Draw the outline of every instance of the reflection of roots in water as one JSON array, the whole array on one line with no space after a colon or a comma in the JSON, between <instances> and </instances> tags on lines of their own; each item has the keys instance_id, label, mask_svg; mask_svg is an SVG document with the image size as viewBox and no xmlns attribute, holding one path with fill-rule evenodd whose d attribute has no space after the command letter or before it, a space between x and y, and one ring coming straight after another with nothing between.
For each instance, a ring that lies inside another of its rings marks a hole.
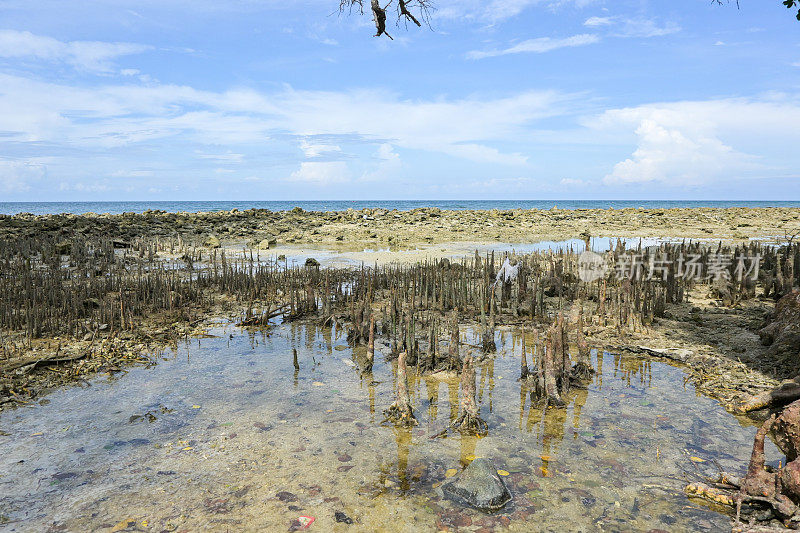
<instances>
[{"instance_id":1,"label":"reflection of roots in water","mask_svg":"<svg viewBox=\"0 0 800 533\"><path fill-rule=\"evenodd\" d=\"M404 492L409 490L410 486L408 471L408 463L412 438L411 430L407 428L395 428L395 438L397 445L397 476L400 483L400 489Z\"/></svg>"},{"instance_id":2,"label":"reflection of roots in water","mask_svg":"<svg viewBox=\"0 0 800 533\"><path fill-rule=\"evenodd\" d=\"M476 449L477 443L482 437L475 435L462 434L460 438L460 464L465 467L469 465L476 456Z\"/></svg>"},{"instance_id":3,"label":"reflection of roots in water","mask_svg":"<svg viewBox=\"0 0 800 533\"><path fill-rule=\"evenodd\" d=\"M393 477L397 480L400 492L405 493L409 491L411 487L411 476L409 472L409 459L412 442L412 431L409 427L396 426L393 428L396 445L396 461L384 463L380 468L381 473L379 479L381 486L386 487L385 482ZM393 476L392 467L396 465L396 470Z\"/></svg>"},{"instance_id":4,"label":"reflection of roots in water","mask_svg":"<svg viewBox=\"0 0 800 533\"><path fill-rule=\"evenodd\" d=\"M551 406L546 403L542 404L537 398L534 392L528 390L523 386L520 390L520 428L530 432L538 425L540 430L539 435L542 445L542 467L544 472L548 468L550 454L555 452L565 436L568 411L571 406L573 415L571 424L574 435L578 431L582 409L588 398L588 388L573 388L563 398L565 406ZM530 405L526 420L525 415L526 400L530 396Z\"/></svg>"},{"instance_id":5,"label":"reflection of roots in water","mask_svg":"<svg viewBox=\"0 0 800 533\"><path fill-rule=\"evenodd\" d=\"M614 376L626 382L627 386L631 386L631 378L638 375L639 383L646 387L650 386L652 378L651 362L645 360L629 357L623 357L618 354L614 354Z\"/></svg>"}]
</instances>

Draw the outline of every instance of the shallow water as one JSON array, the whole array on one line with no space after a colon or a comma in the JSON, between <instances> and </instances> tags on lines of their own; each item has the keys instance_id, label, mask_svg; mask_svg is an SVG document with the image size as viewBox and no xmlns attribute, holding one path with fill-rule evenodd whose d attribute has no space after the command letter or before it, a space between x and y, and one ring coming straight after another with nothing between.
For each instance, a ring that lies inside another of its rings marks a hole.
<instances>
[{"instance_id":1,"label":"shallow water","mask_svg":"<svg viewBox=\"0 0 800 533\"><path fill-rule=\"evenodd\" d=\"M334 330L298 325L278 325L267 331L249 332L225 325L212 330L218 337L191 341L167 354L158 365L55 391L40 405L3 412L0 419L0 531L94 531L130 526L140 531L227 530L287 530L299 516L315 517L309 531L428 530L446 526L463 531L490 529L565 531L729 530L729 518L685 498L681 488L699 473L743 472L756 429L725 412L716 402L696 394L681 370L659 362L601 353L593 355L599 371L587 389L572 391L567 409L538 409L517 381L520 336L508 328L499 331L497 356L478 364L477 377L479 405L491 431L486 438L453 436L431 440L457 413L458 387L455 379L411 376L412 400L420 426L408 431L381 424L383 411L392 401L393 364L377 354L372 379L361 377L358 368L364 348L351 349ZM490 457L504 472L515 502L496 515L486 515L442 500L439 485L476 456ZM344 512L355 524L335 523L334 512ZM301 370L293 371L291 348L297 348ZM767 457L777 462L780 453L770 445Z\"/></svg>"},{"instance_id":2,"label":"shallow water","mask_svg":"<svg viewBox=\"0 0 800 533\"><path fill-rule=\"evenodd\" d=\"M279 267L302 266L308 258L316 259L322 266L346 268L354 266L419 261L429 258L445 258L457 260L472 257L477 252L482 255L492 252L501 255L505 253L528 254L539 252L557 252L571 250L581 252L586 248L582 239L569 239L558 241L541 241L524 243L482 242L453 242L419 245L406 248L367 248L344 245L337 248L325 246L282 244L268 250L257 251L259 261L275 264ZM622 238L623 242L628 248L657 246L665 242L680 242L673 239L649 238ZM617 238L597 237L592 239L592 250L596 252L604 252L616 245ZM235 245L226 248L225 251L250 257L250 251Z\"/></svg>"}]
</instances>

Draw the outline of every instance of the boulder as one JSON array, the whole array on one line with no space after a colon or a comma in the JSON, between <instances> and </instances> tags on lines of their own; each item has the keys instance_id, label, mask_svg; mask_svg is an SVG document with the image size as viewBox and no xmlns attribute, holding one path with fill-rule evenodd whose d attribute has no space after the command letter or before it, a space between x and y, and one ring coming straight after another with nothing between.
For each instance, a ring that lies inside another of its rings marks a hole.
<instances>
[{"instance_id":1,"label":"boulder","mask_svg":"<svg viewBox=\"0 0 800 533\"><path fill-rule=\"evenodd\" d=\"M452 481L444 485L442 489L445 496L459 503L487 512L491 512L499 510L512 500L512 496L504 482L497 473L497 469L490 460L483 458L477 458Z\"/></svg>"},{"instance_id":2,"label":"boulder","mask_svg":"<svg viewBox=\"0 0 800 533\"><path fill-rule=\"evenodd\" d=\"M276 240L273 236L268 236L260 241L257 246L258 249L268 250L271 246L276 244Z\"/></svg>"},{"instance_id":3,"label":"boulder","mask_svg":"<svg viewBox=\"0 0 800 533\"><path fill-rule=\"evenodd\" d=\"M209 235L203 242L203 246L211 248L219 248L221 247L221 243L219 239L215 236L213 235Z\"/></svg>"}]
</instances>

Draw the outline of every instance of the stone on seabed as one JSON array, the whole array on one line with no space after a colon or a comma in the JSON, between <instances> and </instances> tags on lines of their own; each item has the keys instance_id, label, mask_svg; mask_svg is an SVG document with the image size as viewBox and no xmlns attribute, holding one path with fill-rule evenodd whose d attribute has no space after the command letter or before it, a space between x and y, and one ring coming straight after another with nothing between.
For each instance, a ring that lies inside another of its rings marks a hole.
<instances>
[{"instance_id":1,"label":"stone on seabed","mask_svg":"<svg viewBox=\"0 0 800 533\"><path fill-rule=\"evenodd\" d=\"M483 458L476 458L459 476L442 487L444 494L451 499L483 511L497 511L506 505L513 498L502 479L498 476L496 468L490 460Z\"/></svg>"}]
</instances>

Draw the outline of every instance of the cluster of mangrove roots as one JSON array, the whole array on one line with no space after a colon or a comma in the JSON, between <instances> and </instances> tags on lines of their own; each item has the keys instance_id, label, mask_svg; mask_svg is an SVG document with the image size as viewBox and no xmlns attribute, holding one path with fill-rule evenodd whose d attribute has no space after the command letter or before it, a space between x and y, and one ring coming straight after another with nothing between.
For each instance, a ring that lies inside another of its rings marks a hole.
<instances>
[{"instance_id":1,"label":"cluster of mangrove roots","mask_svg":"<svg viewBox=\"0 0 800 533\"><path fill-rule=\"evenodd\" d=\"M416 365L421 355L426 366L453 368L455 361L420 352L442 329L447 313L455 311L461 319L480 323L480 345L486 353L494 350L494 331L497 323L512 323L523 318L548 320L568 303L578 300L588 303L588 322L637 329L663 314L665 304L684 300L689 288L704 282L717 297L730 304L754 296L756 284L761 284L764 294L777 300L791 291L800 279L800 243L771 248L754 242L745 246L716 248L697 243L663 244L656 248L628 249L620 242L603 256L609 268L606 275L587 283L578 276L580 254L572 249L523 255L508 254L498 262L494 253L455 261L429 260L413 265L391 265L359 269L321 269L315 260L299 266L261 257L257 248L237 252L216 248L201 248L179 239L121 241L108 238L71 238L66 244L48 233L38 237L0 240L0 330L24 332L27 338L70 335L80 337L106 324L109 332L134 329L137 319L165 311L175 314L171 319L190 321L217 302L216 295L232 296L244 312L243 323L264 324L277 309L285 320L316 316L324 323L343 320L351 325L353 342L367 342L370 317L375 313L382 334L389 336L394 352L406 351L409 364ZM761 264L757 270L735 258L757 256ZM687 272L703 274L702 278L687 276ZM719 257L732 258L720 266Z\"/></svg>"},{"instance_id":2,"label":"cluster of mangrove roots","mask_svg":"<svg viewBox=\"0 0 800 533\"><path fill-rule=\"evenodd\" d=\"M573 366L569 346L569 342L564 315L560 313L557 320L552 323L545 333L545 340L541 343L538 330L534 328L534 347L531 360L535 365L531 371L528 366L527 349L524 332L523 337L520 379L538 398L546 400L547 404L557 406L564 405L563 398L575 383L583 382L591 376L594 371L591 365L589 348L584 335L582 313L579 309L576 327L576 342L578 350L575 364Z\"/></svg>"},{"instance_id":3,"label":"cluster of mangrove roots","mask_svg":"<svg viewBox=\"0 0 800 533\"><path fill-rule=\"evenodd\" d=\"M800 528L800 399L785 407L785 400L796 384L800 383L800 377L785 383L770 394L759 396L743 403L744 408L753 409L783 405L780 414L773 414L761 425L756 434L746 475L741 480L723 472L715 479L688 485L685 490L689 495L699 497L720 504L736 508L736 524L740 524L744 510L751 526L774 519L780 521L786 528ZM765 440L771 432L779 449L785 454L785 464L776 469L765 465Z\"/></svg>"}]
</instances>

